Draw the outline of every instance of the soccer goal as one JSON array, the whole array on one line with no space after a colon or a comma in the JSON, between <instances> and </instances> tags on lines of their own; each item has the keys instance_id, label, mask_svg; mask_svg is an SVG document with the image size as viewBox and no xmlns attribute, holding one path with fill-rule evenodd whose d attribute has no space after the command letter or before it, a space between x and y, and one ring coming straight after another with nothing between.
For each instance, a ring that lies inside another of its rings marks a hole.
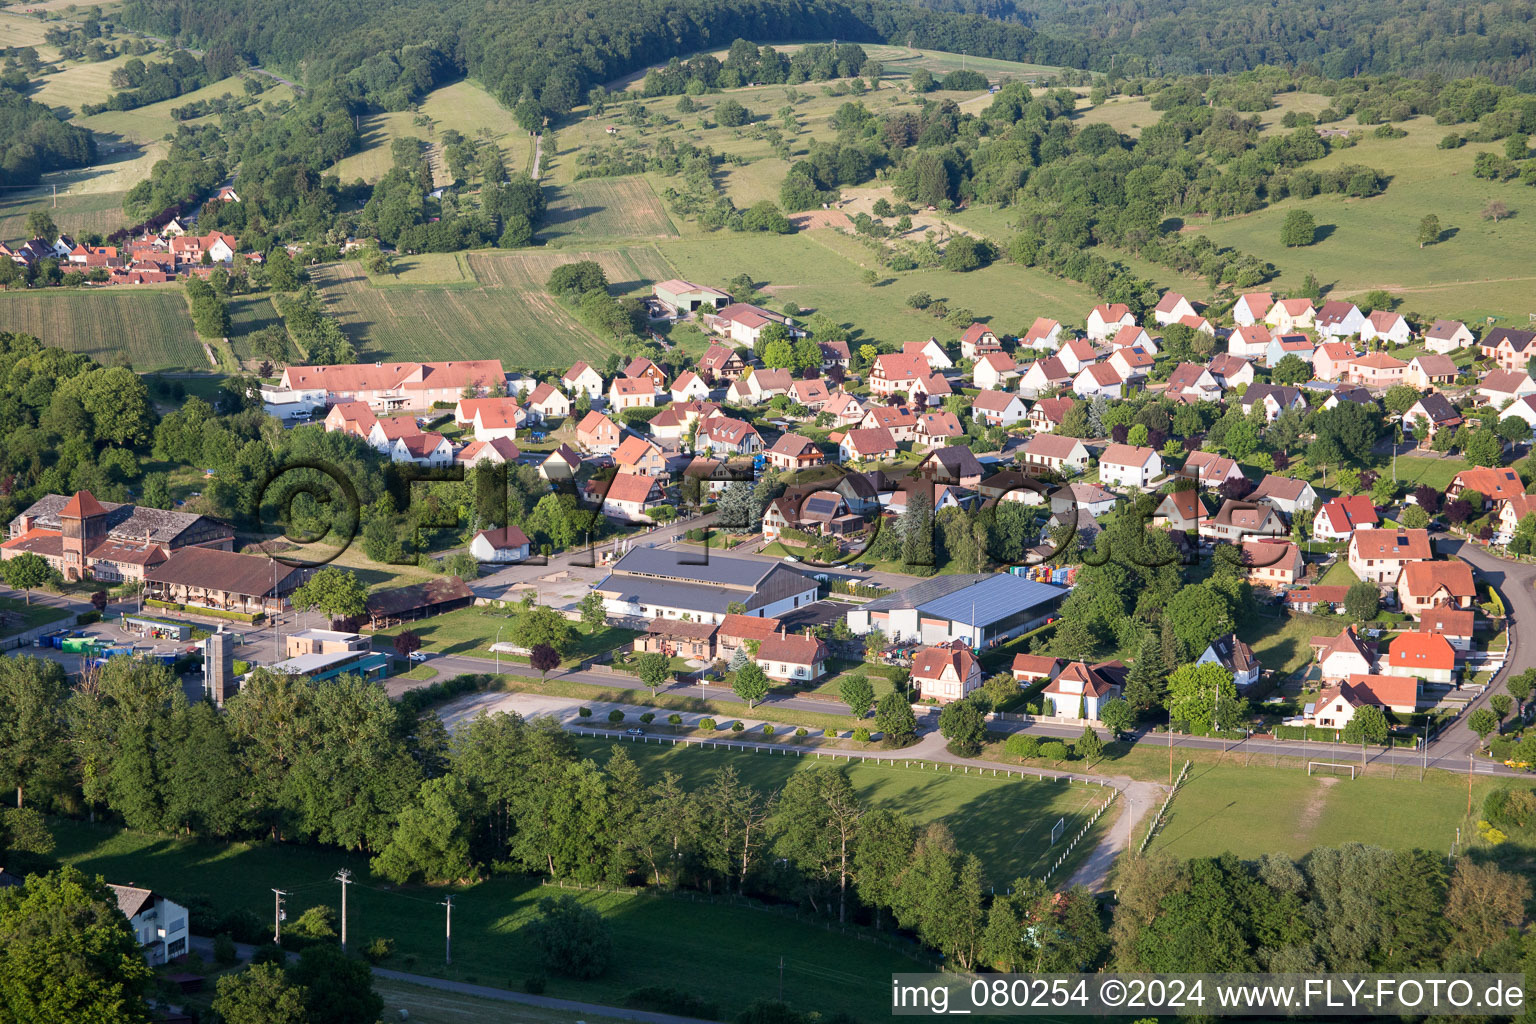
<instances>
[{"instance_id":1,"label":"soccer goal","mask_svg":"<svg viewBox=\"0 0 1536 1024\"><path fill-rule=\"evenodd\" d=\"M1061 837L1064 831L1065 825L1065 818L1063 817L1051 828L1051 845L1054 846Z\"/></svg>"},{"instance_id":2,"label":"soccer goal","mask_svg":"<svg viewBox=\"0 0 1536 1024\"><path fill-rule=\"evenodd\" d=\"M1347 770L1351 780L1355 780L1355 773L1360 766L1353 764L1333 762L1308 761L1308 775L1313 776L1314 770L1321 771L1328 769Z\"/></svg>"}]
</instances>

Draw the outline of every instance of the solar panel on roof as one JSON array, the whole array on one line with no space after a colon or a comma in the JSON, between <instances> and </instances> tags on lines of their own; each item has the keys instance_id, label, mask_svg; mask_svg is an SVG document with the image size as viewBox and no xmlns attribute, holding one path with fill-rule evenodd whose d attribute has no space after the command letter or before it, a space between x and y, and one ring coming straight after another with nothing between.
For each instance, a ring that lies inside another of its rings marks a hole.
<instances>
[{"instance_id":1,"label":"solar panel on roof","mask_svg":"<svg viewBox=\"0 0 1536 1024\"><path fill-rule=\"evenodd\" d=\"M996 574L968 587L918 606L918 610L925 615L968 623L986 625L1003 619L1030 608L1045 604L1064 595L1064 589L1007 574Z\"/></svg>"}]
</instances>

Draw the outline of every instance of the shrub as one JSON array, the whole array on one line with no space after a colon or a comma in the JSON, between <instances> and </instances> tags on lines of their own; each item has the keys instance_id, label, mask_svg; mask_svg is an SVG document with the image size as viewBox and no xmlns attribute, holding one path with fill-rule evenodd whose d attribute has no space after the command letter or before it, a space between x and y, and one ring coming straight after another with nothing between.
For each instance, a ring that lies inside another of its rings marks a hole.
<instances>
[{"instance_id":1,"label":"shrub","mask_svg":"<svg viewBox=\"0 0 1536 1024\"><path fill-rule=\"evenodd\" d=\"M579 708L578 713L581 718L589 718L592 714L591 708L583 706Z\"/></svg>"},{"instance_id":2,"label":"shrub","mask_svg":"<svg viewBox=\"0 0 1536 1024\"><path fill-rule=\"evenodd\" d=\"M674 713L669 715L667 720L670 725L675 726L680 726L683 721L681 714Z\"/></svg>"},{"instance_id":3,"label":"shrub","mask_svg":"<svg viewBox=\"0 0 1536 1024\"><path fill-rule=\"evenodd\" d=\"M363 948L362 955L372 964L377 965L390 958L394 952L394 939L379 937L368 942Z\"/></svg>"},{"instance_id":4,"label":"shrub","mask_svg":"<svg viewBox=\"0 0 1536 1024\"><path fill-rule=\"evenodd\" d=\"M618 709L613 709L608 716L608 721L612 724L616 725L620 723L624 720L624 712Z\"/></svg>"},{"instance_id":5,"label":"shrub","mask_svg":"<svg viewBox=\"0 0 1536 1024\"><path fill-rule=\"evenodd\" d=\"M809 735L809 730L803 727L798 727L795 731L794 735L798 738L803 738Z\"/></svg>"},{"instance_id":6,"label":"shrub","mask_svg":"<svg viewBox=\"0 0 1536 1024\"><path fill-rule=\"evenodd\" d=\"M765 723L762 731L765 736L772 736L775 731L773 724Z\"/></svg>"},{"instance_id":7,"label":"shrub","mask_svg":"<svg viewBox=\"0 0 1536 1024\"><path fill-rule=\"evenodd\" d=\"M527 994L540 995L545 991L546 983L544 977L537 975L533 975L526 977L523 983L523 989Z\"/></svg>"},{"instance_id":8,"label":"shrub","mask_svg":"<svg viewBox=\"0 0 1536 1024\"><path fill-rule=\"evenodd\" d=\"M239 958L234 939L227 933L221 933L215 937L213 944L213 955L216 962L221 965L228 966L237 962Z\"/></svg>"},{"instance_id":9,"label":"shrub","mask_svg":"<svg viewBox=\"0 0 1536 1024\"><path fill-rule=\"evenodd\" d=\"M313 906L304 911L293 925L284 932L284 937L291 935L301 939L316 941L329 941L337 938L335 910L328 906Z\"/></svg>"},{"instance_id":10,"label":"shrub","mask_svg":"<svg viewBox=\"0 0 1536 1024\"><path fill-rule=\"evenodd\" d=\"M623 1005L630 1008L702 1019L719 1019L720 1007L715 1003L671 986L649 986L631 991L623 998Z\"/></svg>"},{"instance_id":11,"label":"shrub","mask_svg":"<svg viewBox=\"0 0 1536 1024\"><path fill-rule=\"evenodd\" d=\"M1037 737L1021 733L1014 733L1009 736L1005 744L1005 751L1009 756L1024 759L1035 757L1039 755L1039 741Z\"/></svg>"},{"instance_id":12,"label":"shrub","mask_svg":"<svg viewBox=\"0 0 1536 1024\"><path fill-rule=\"evenodd\" d=\"M837 730L833 728L826 728L823 733L824 737L829 738L836 738L837 734Z\"/></svg>"},{"instance_id":13,"label":"shrub","mask_svg":"<svg viewBox=\"0 0 1536 1024\"><path fill-rule=\"evenodd\" d=\"M865 727L861 726L854 729L852 733L852 739L857 742L866 743L870 741L871 737L870 731Z\"/></svg>"},{"instance_id":14,"label":"shrub","mask_svg":"<svg viewBox=\"0 0 1536 1024\"><path fill-rule=\"evenodd\" d=\"M612 954L612 941L607 922L600 914L569 896L539 900L539 918L526 926L541 963L546 969L565 976L580 979L597 978L607 971Z\"/></svg>"},{"instance_id":15,"label":"shrub","mask_svg":"<svg viewBox=\"0 0 1536 1024\"><path fill-rule=\"evenodd\" d=\"M741 721L737 720L731 724L731 730L738 733L744 731L745 727Z\"/></svg>"},{"instance_id":16,"label":"shrub","mask_svg":"<svg viewBox=\"0 0 1536 1024\"><path fill-rule=\"evenodd\" d=\"M640 715L640 720L642 724L649 724L653 722L655 718L655 714L651 712L645 712Z\"/></svg>"},{"instance_id":17,"label":"shrub","mask_svg":"<svg viewBox=\"0 0 1536 1024\"><path fill-rule=\"evenodd\" d=\"M702 718L698 724L698 728L702 730L716 730L716 721L712 718Z\"/></svg>"}]
</instances>

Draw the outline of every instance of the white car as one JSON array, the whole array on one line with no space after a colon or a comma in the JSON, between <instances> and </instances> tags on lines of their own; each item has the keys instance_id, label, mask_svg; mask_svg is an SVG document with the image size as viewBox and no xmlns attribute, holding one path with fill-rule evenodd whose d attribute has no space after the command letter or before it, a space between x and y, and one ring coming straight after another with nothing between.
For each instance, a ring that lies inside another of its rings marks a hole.
<instances>
[{"instance_id":1,"label":"white car","mask_svg":"<svg viewBox=\"0 0 1536 1024\"><path fill-rule=\"evenodd\" d=\"M409 654L409 661L418 663L426 661L428 656L426 652L416 651Z\"/></svg>"}]
</instances>

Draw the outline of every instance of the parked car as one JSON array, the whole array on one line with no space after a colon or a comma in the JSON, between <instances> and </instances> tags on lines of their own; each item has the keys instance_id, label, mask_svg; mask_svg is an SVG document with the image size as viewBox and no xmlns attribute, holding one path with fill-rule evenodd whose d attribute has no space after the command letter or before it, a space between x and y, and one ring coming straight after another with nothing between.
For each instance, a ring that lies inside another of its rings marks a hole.
<instances>
[{"instance_id":1,"label":"parked car","mask_svg":"<svg viewBox=\"0 0 1536 1024\"><path fill-rule=\"evenodd\" d=\"M428 656L426 652L420 651L414 651L409 656L409 661L417 663L425 662Z\"/></svg>"},{"instance_id":2,"label":"parked car","mask_svg":"<svg viewBox=\"0 0 1536 1024\"><path fill-rule=\"evenodd\" d=\"M626 730L626 735L641 736L647 735L644 729L636 728L633 728Z\"/></svg>"}]
</instances>

